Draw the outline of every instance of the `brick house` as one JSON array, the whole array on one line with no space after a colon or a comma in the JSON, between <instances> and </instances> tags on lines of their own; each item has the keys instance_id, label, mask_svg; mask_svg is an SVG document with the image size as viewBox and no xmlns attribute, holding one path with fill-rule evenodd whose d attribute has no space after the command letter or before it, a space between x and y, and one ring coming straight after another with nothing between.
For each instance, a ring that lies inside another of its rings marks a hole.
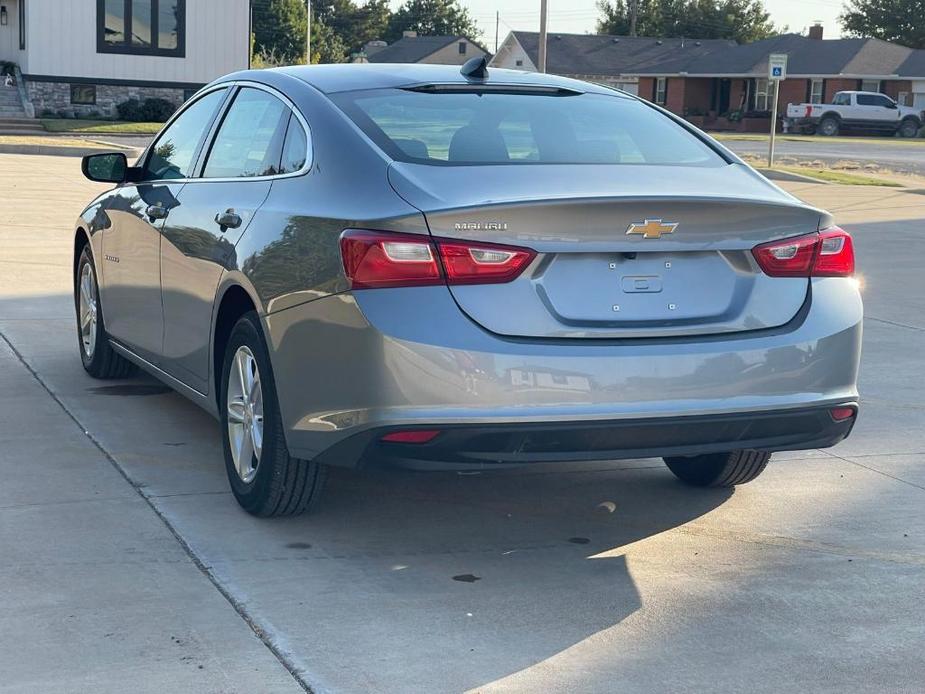
<instances>
[{"instance_id":1,"label":"brick house","mask_svg":"<svg viewBox=\"0 0 925 694\"><path fill-rule=\"evenodd\" d=\"M721 40L665 39L580 35L550 35L547 44L547 71L615 86L653 101L703 127L747 131L768 131L774 86L767 83L768 58L771 53L788 54L788 78L780 84L778 108L782 112L790 102L830 102L835 93L842 90L879 91L906 105L925 105L925 50L915 50L876 39L822 39L822 26L813 26L808 36L789 34L747 44ZM493 66L535 70L538 35L532 32L511 32L492 61Z\"/></svg>"},{"instance_id":2,"label":"brick house","mask_svg":"<svg viewBox=\"0 0 925 694\"><path fill-rule=\"evenodd\" d=\"M113 116L115 105L130 98L161 97L180 105L191 92L221 75L249 67L250 0L0 0L0 60L17 64L23 86L22 115L39 115L48 111Z\"/></svg>"}]
</instances>

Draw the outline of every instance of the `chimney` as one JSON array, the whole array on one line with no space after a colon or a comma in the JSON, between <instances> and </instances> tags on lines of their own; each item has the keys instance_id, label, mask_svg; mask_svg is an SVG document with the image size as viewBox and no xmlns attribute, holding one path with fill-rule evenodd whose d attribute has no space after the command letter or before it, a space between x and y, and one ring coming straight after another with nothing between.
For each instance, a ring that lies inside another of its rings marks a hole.
<instances>
[{"instance_id":1,"label":"chimney","mask_svg":"<svg viewBox=\"0 0 925 694\"><path fill-rule=\"evenodd\" d=\"M416 38L418 33L414 30L404 30L402 33L402 37L405 38Z\"/></svg>"},{"instance_id":2,"label":"chimney","mask_svg":"<svg viewBox=\"0 0 925 694\"><path fill-rule=\"evenodd\" d=\"M821 40L823 39L823 26L821 22L817 22L809 28L808 35L810 39Z\"/></svg>"}]
</instances>

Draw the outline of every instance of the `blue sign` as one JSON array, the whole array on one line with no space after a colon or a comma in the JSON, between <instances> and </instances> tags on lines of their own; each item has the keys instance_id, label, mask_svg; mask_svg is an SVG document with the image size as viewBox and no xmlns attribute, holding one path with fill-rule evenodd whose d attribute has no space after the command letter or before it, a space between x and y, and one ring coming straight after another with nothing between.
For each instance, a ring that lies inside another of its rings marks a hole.
<instances>
[{"instance_id":1,"label":"blue sign","mask_svg":"<svg viewBox=\"0 0 925 694\"><path fill-rule=\"evenodd\" d=\"M772 76L777 77L783 76L782 75L782 68L776 66L772 68Z\"/></svg>"}]
</instances>

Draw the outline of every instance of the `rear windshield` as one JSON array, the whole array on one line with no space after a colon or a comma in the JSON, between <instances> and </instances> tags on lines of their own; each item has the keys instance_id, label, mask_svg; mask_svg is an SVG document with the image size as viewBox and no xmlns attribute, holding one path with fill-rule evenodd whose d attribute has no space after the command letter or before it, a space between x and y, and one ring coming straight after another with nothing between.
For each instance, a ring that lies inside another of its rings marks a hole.
<instances>
[{"instance_id":1,"label":"rear windshield","mask_svg":"<svg viewBox=\"0 0 925 694\"><path fill-rule=\"evenodd\" d=\"M726 163L716 152L675 122L642 103L624 96L596 94L470 91L418 91L394 89L339 93L333 96L335 103L375 142L394 159L407 162L446 165L501 164L610 164L720 166Z\"/></svg>"}]
</instances>

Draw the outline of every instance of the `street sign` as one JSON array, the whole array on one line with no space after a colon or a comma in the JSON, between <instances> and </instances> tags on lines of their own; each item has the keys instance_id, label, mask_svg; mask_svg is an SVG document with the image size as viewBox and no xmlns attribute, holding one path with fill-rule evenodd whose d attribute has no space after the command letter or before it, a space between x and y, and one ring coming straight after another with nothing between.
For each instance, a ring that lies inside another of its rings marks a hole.
<instances>
[{"instance_id":1,"label":"street sign","mask_svg":"<svg viewBox=\"0 0 925 694\"><path fill-rule=\"evenodd\" d=\"M769 72L768 76L770 80L778 81L786 79L786 74L788 55L786 54L771 54L769 57Z\"/></svg>"}]
</instances>

